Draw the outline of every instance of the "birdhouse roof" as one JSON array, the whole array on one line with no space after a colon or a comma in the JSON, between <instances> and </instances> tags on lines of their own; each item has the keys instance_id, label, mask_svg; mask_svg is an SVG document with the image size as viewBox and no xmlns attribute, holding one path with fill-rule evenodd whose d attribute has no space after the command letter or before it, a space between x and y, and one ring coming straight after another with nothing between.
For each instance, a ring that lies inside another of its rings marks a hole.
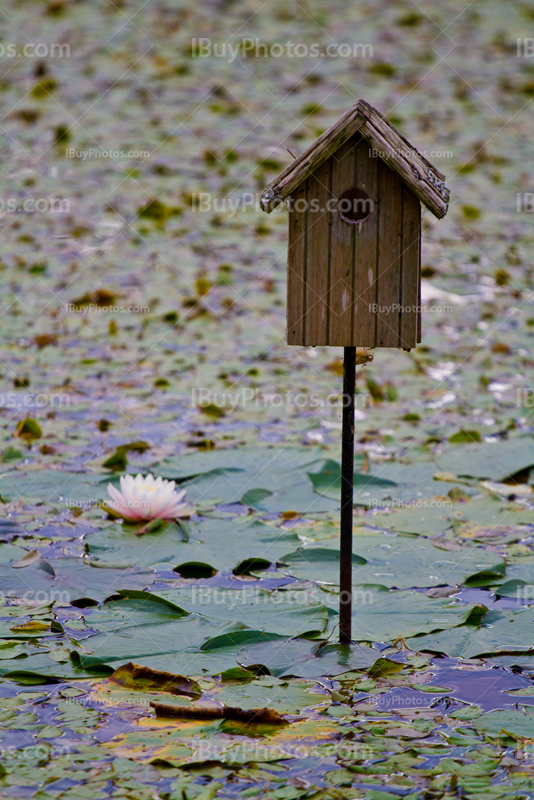
<instances>
[{"instance_id":1,"label":"birdhouse roof","mask_svg":"<svg viewBox=\"0 0 534 800\"><path fill-rule=\"evenodd\" d=\"M418 199L440 220L448 211L449 189L444 185L445 176L414 148L382 114L363 100L359 100L330 127L303 153L282 172L264 191L260 203L262 210L269 213L299 186L314 171L356 133L366 140L388 166L399 175L402 180Z\"/></svg>"}]
</instances>

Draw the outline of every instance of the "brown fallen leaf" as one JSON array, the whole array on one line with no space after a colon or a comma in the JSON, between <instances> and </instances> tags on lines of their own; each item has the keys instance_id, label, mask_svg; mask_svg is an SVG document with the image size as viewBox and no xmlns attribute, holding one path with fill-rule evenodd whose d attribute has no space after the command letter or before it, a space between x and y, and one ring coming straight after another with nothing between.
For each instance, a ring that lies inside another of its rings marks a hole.
<instances>
[{"instance_id":1,"label":"brown fallen leaf","mask_svg":"<svg viewBox=\"0 0 534 800\"><path fill-rule=\"evenodd\" d=\"M302 515L298 512L293 510L289 510L281 513L280 517L284 520L294 520L300 518Z\"/></svg>"},{"instance_id":2,"label":"brown fallen leaf","mask_svg":"<svg viewBox=\"0 0 534 800\"><path fill-rule=\"evenodd\" d=\"M287 720L274 710L266 708L244 709L233 707L220 707L202 706L182 707L160 703L152 702L150 704L156 712L156 716L171 717L176 717L184 719L210 720L221 719L226 719L249 723L274 724L289 724Z\"/></svg>"},{"instance_id":3,"label":"brown fallen leaf","mask_svg":"<svg viewBox=\"0 0 534 800\"><path fill-rule=\"evenodd\" d=\"M501 342L495 342L491 347L491 352L498 354L509 355L512 353L512 349L506 344Z\"/></svg>"},{"instance_id":4,"label":"brown fallen leaf","mask_svg":"<svg viewBox=\"0 0 534 800\"><path fill-rule=\"evenodd\" d=\"M10 630L14 632L41 632L50 630L50 623L43 622L38 620L31 620L16 626L13 626Z\"/></svg>"},{"instance_id":5,"label":"brown fallen leaf","mask_svg":"<svg viewBox=\"0 0 534 800\"><path fill-rule=\"evenodd\" d=\"M150 668L130 661L116 670L110 677L110 681L129 688L147 690L158 690L197 699L202 695L202 690L196 681L184 676Z\"/></svg>"},{"instance_id":6,"label":"brown fallen leaf","mask_svg":"<svg viewBox=\"0 0 534 800\"><path fill-rule=\"evenodd\" d=\"M36 561L40 560L42 554L41 554L39 550L32 550L27 552L24 556L15 563L11 565L11 568L16 569L23 568L35 563Z\"/></svg>"},{"instance_id":7,"label":"brown fallen leaf","mask_svg":"<svg viewBox=\"0 0 534 800\"><path fill-rule=\"evenodd\" d=\"M54 454L56 453L56 449L55 447L51 445L43 444L39 449L41 453L45 455Z\"/></svg>"},{"instance_id":8,"label":"brown fallen leaf","mask_svg":"<svg viewBox=\"0 0 534 800\"><path fill-rule=\"evenodd\" d=\"M38 348L41 349L49 345L53 345L57 344L57 336L53 334L47 333L43 333L35 336L34 341Z\"/></svg>"},{"instance_id":9,"label":"brown fallen leaf","mask_svg":"<svg viewBox=\"0 0 534 800\"><path fill-rule=\"evenodd\" d=\"M88 305L95 305L99 307L105 307L114 304L119 298L124 296L114 291L103 288L100 288L91 293L87 293L71 301L71 303L77 311Z\"/></svg>"}]
</instances>

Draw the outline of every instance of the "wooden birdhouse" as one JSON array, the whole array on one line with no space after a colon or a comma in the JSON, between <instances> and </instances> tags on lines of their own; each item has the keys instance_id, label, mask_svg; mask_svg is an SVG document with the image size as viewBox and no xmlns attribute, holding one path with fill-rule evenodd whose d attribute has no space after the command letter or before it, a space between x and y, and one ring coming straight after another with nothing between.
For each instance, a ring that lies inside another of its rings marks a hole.
<instances>
[{"instance_id":1,"label":"wooden birdhouse","mask_svg":"<svg viewBox=\"0 0 534 800\"><path fill-rule=\"evenodd\" d=\"M289 209L287 338L288 345L413 348L421 340L420 257L422 203L439 219L447 213L449 194L442 175L375 109L360 99L267 187L262 196L261 208L268 213L286 199Z\"/></svg>"}]
</instances>

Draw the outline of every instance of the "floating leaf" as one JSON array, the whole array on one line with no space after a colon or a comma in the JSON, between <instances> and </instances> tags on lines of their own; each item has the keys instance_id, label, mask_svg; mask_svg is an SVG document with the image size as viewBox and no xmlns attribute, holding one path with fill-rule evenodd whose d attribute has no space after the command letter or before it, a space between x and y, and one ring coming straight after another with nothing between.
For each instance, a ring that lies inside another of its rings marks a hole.
<instances>
[{"instance_id":1,"label":"floating leaf","mask_svg":"<svg viewBox=\"0 0 534 800\"><path fill-rule=\"evenodd\" d=\"M518 709L497 710L481 715L473 722L473 726L480 731L496 736L500 734L504 734L516 739L532 739L532 732L534 728L534 709L527 706Z\"/></svg>"},{"instance_id":2,"label":"floating leaf","mask_svg":"<svg viewBox=\"0 0 534 800\"><path fill-rule=\"evenodd\" d=\"M27 418L18 422L16 427L15 436L29 440L39 439L42 435L42 430L39 424L35 419Z\"/></svg>"},{"instance_id":3,"label":"floating leaf","mask_svg":"<svg viewBox=\"0 0 534 800\"><path fill-rule=\"evenodd\" d=\"M21 451L9 445L2 453L0 460L4 463L10 463L8 462L19 460L23 458L23 455Z\"/></svg>"},{"instance_id":4,"label":"floating leaf","mask_svg":"<svg viewBox=\"0 0 534 800\"><path fill-rule=\"evenodd\" d=\"M404 664L385 658L378 658L368 671L368 676L375 679L400 672L404 668Z\"/></svg>"},{"instance_id":5,"label":"floating leaf","mask_svg":"<svg viewBox=\"0 0 534 800\"><path fill-rule=\"evenodd\" d=\"M147 691L156 690L173 694L186 696L195 699L201 697L202 691L197 682L192 679L159 670L151 669L131 662L118 668L109 679L122 686Z\"/></svg>"},{"instance_id":6,"label":"floating leaf","mask_svg":"<svg viewBox=\"0 0 534 800\"><path fill-rule=\"evenodd\" d=\"M288 724L288 721L283 719L277 711L265 708L243 709L228 706L223 708L198 706L194 707L187 707L173 706L160 703L151 703L158 717L175 717L185 719L208 720L224 719L233 720L241 723L258 724Z\"/></svg>"},{"instance_id":7,"label":"floating leaf","mask_svg":"<svg viewBox=\"0 0 534 800\"><path fill-rule=\"evenodd\" d=\"M466 430L462 429L449 437L449 442L453 444L461 444L475 442L481 442L482 438L479 432L475 430Z\"/></svg>"},{"instance_id":8,"label":"floating leaf","mask_svg":"<svg viewBox=\"0 0 534 800\"><path fill-rule=\"evenodd\" d=\"M128 464L128 462L125 449L118 448L115 453L103 462L102 466L108 469L115 471L121 472L125 470Z\"/></svg>"},{"instance_id":9,"label":"floating leaf","mask_svg":"<svg viewBox=\"0 0 534 800\"><path fill-rule=\"evenodd\" d=\"M23 568L35 563L41 559L41 552L38 550L31 550L15 563L11 565L13 569L18 569Z\"/></svg>"},{"instance_id":10,"label":"floating leaf","mask_svg":"<svg viewBox=\"0 0 534 800\"><path fill-rule=\"evenodd\" d=\"M223 408L213 403L208 404L200 405L199 410L207 416L215 419L219 419L225 416L225 412Z\"/></svg>"}]
</instances>

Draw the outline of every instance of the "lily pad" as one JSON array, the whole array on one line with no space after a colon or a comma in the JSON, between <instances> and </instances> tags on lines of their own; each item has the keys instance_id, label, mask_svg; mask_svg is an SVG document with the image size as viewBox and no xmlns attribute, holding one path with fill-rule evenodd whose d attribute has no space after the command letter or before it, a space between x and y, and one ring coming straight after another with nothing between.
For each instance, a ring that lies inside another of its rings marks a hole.
<instances>
[{"instance_id":1,"label":"lily pad","mask_svg":"<svg viewBox=\"0 0 534 800\"><path fill-rule=\"evenodd\" d=\"M461 548L452 551L444 550L419 537L373 535L369 536L356 534L353 539L353 579L358 583L375 583L402 589L417 587L430 587L442 585L458 585L468 581L475 585L489 585L501 582L505 571L505 562L500 556L480 548ZM280 563L287 565L291 574L300 579L339 584L339 543L336 539L321 542L321 547L312 546L299 549L280 558Z\"/></svg>"},{"instance_id":2,"label":"lily pad","mask_svg":"<svg viewBox=\"0 0 534 800\"><path fill-rule=\"evenodd\" d=\"M534 466L534 438L525 436L512 438L507 441L472 443L448 448L436 459L440 469L461 476L502 481L517 473Z\"/></svg>"},{"instance_id":3,"label":"lily pad","mask_svg":"<svg viewBox=\"0 0 534 800\"><path fill-rule=\"evenodd\" d=\"M375 587L368 589L364 586L355 586L353 593L353 639L357 641L386 642L395 640L399 637L407 638L435 631L444 631L464 624L477 609L476 605L436 599L414 591L393 592Z\"/></svg>"},{"instance_id":4,"label":"lily pad","mask_svg":"<svg viewBox=\"0 0 534 800\"><path fill-rule=\"evenodd\" d=\"M475 728L485 733L495 736L501 733L508 734L514 738L525 739L532 739L534 727L534 709L527 706L515 709L498 710L487 713L480 716L472 723Z\"/></svg>"},{"instance_id":5,"label":"lily pad","mask_svg":"<svg viewBox=\"0 0 534 800\"><path fill-rule=\"evenodd\" d=\"M467 626L430 635L418 637L410 641L410 646L418 650L428 650L445 653L452 657L470 658L487 654L499 654L500 652L515 653L522 655L533 649L534 623L534 607L519 611L497 610L487 612L482 618L480 626Z\"/></svg>"}]
</instances>

